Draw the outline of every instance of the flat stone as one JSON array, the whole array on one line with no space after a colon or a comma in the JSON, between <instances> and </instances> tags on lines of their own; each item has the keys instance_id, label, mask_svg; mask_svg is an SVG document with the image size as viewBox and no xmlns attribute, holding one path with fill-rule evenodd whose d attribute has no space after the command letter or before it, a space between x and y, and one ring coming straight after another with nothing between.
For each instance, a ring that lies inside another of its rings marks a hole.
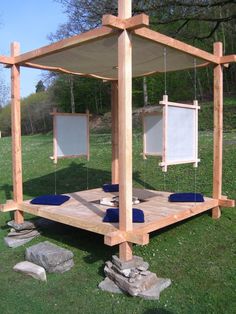
<instances>
[{"instance_id":1,"label":"flat stone","mask_svg":"<svg viewBox=\"0 0 236 314\"><path fill-rule=\"evenodd\" d=\"M47 281L45 269L42 267L27 261L23 261L15 265L13 268L14 271L22 273L30 276L36 279L43 281Z\"/></svg>"},{"instance_id":2,"label":"flat stone","mask_svg":"<svg viewBox=\"0 0 236 314\"><path fill-rule=\"evenodd\" d=\"M26 249L26 253L25 254L26 260L34 263L43 267L49 272L57 272L62 273L69 270L70 268L74 266L73 257L73 253L70 251L66 249L60 247L47 241L45 241L30 247Z\"/></svg>"},{"instance_id":3,"label":"flat stone","mask_svg":"<svg viewBox=\"0 0 236 314\"><path fill-rule=\"evenodd\" d=\"M22 231L17 231L19 232L13 231L15 232L10 232L8 235L8 237L11 237L15 239L25 239L30 238L34 237L33 238L40 235L40 233L36 230L24 230Z\"/></svg>"},{"instance_id":4,"label":"flat stone","mask_svg":"<svg viewBox=\"0 0 236 314\"><path fill-rule=\"evenodd\" d=\"M171 280L166 278L158 278L158 282L150 289L143 291L138 294L138 296L147 300L159 300L160 296L160 293L165 289L171 285Z\"/></svg>"},{"instance_id":5,"label":"flat stone","mask_svg":"<svg viewBox=\"0 0 236 314\"><path fill-rule=\"evenodd\" d=\"M101 290L113 293L123 293L123 292L112 280L107 277L97 286L101 289Z\"/></svg>"},{"instance_id":6,"label":"flat stone","mask_svg":"<svg viewBox=\"0 0 236 314\"><path fill-rule=\"evenodd\" d=\"M36 228L35 224L33 222L29 221L24 221L24 223L18 224L13 220L7 223L7 225L13 228L18 231L23 230L31 230Z\"/></svg>"},{"instance_id":7,"label":"flat stone","mask_svg":"<svg viewBox=\"0 0 236 314\"><path fill-rule=\"evenodd\" d=\"M9 247L14 248L21 246L29 242L35 238L35 236L32 237L21 239L13 237L5 237L4 240L5 244Z\"/></svg>"},{"instance_id":8,"label":"flat stone","mask_svg":"<svg viewBox=\"0 0 236 314\"><path fill-rule=\"evenodd\" d=\"M151 272L147 270L148 271L142 271L139 273L143 276L146 276L150 274Z\"/></svg>"},{"instance_id":9,"label":"flat stone","mask_svg":"<svg viewBox=\"0 0 236 314\"><path fill-rule=\"evenodd\" d=\"M143 265L144 262L142 257L137 256L133 256L132 260L126 261L125 262L121 260L115 255L113 255L112 258L112 262L118 267L122 270L125 269L135 268L140 266Z\"/></svg>"}]
</instances>

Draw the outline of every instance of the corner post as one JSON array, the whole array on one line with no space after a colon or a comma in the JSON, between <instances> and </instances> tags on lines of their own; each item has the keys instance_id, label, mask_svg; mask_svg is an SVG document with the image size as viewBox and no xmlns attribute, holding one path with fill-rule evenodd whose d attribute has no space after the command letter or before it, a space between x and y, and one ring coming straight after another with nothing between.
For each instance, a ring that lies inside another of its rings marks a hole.
<instances>
[{"instance_id":1,"label":"corner post","mask_svg":"<svg viewBox=\"0 0 236 314\"><path fill-rule=\"evenodd\" d=\"M214 138L213 173L213 198L220 199L222 194L222 161L223 139L223 67L220 63L214 67ZM223 54L223 46L221 42L215 42L214 45L214 55L221 57ZM212 218L217 219L221 217L221 211L219 206L212 209Z\"/></svg>"},{"instance_id":2,"label":"corner post","mask_svg":"<svg viewBox=\"0 0 236 314\"><path fill-rule=\"evenodd\" d=\"M119 214L120 218L119 229L122 231L131 231L133 227L132 222L132 50L131 35L125 30L119 35L118 42L118 97L119 119ZM118 5L118 18L125 19L132 17L132 0L119 0ZM124 242L119 245L119 256L121 260L126 261L132 259L132 244L128 242Z\"/></svg>"},{"instance_id":3,"label":"corner post","mask_svg":"<svg viewBox=\"0 0 236 314\"><path fill-rule=\"evenodd\" d=\"M112 184L118 184L119 182L119 170L118 153L119 155L118 146L118 96L118 81L112 81L111 86L111 105L112 125Z\"/></svg>"},{"instance_id":4,"label":"corner post","mask_svg":"<svg viewBox=\"0 0 236 314\"><path fill-rule=\"evenodd\" d=\"M21 141L21 119L20 96L20 66L13 65L11 69L11 115L12 137L12 165L13 187L13 196L14 202L20 204L23 200L23 195L22 172L22 164ZM11 45L11 56L14 57L20 54L20 44L14 41ZM24 222L24 217L22 211L16 210L14 214L14 218L15 222L19 224Z\"/></svg>"}]
</instances>

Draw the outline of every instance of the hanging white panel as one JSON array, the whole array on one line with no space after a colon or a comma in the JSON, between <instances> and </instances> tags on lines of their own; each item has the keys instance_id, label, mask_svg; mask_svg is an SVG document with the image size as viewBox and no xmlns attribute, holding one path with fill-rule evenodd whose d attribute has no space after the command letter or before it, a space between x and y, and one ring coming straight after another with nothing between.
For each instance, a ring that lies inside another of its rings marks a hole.
<instances>
[{"instance_id":1,"label":"hanging white panel","mask_svg":"<svg viewBox=\"0 0 236 314\"><path fill-rule=\"evenodd\" d=\"M87 156L89 159L89 114L74 114L58 113L54 113L54 161L56 162L58 158L68 157Z\"/></svg>"},{"instance_id":2,"label":"hanging white panel","mask_svg":"<svg viewBox=\"0 0 236 314\"><path fill-rule=\"evenodd\" d=\"M198 156L198 109L200 109L197 101L194 101L192 105L183 104L171 102L168 101L168 96L164 94L163 99L160 104L164 105L163 112L163 148L162 161L160 164L163 168L164 171L167 171L167 166L177 164L192 163L196 166L199 161Z\"/></svg>"},{"instance_id":3,"label":"hanging white panel","mask_svg":"<svg viewBox=\"0 0 236 314\"><path fill-rule=\"evenodd\" d=\"M162 154L163 140L163 117L162 112L152 112L148 113L144 113L143 116L143 125L144 129L143 142L143 148L144 156L147 155L161 156Z\"/></svg>"},{"instance_id":4,"label":"hanging white panel","mask_svg":"<svg viewBox=\"0 0 236 314\"><path fill-rule=\"evenodd\" d=\"M187 161L194 160L196 155L196 149L195 126L195 120L196 110L190 109L188 108L174 107L168 106L167 125L167 132L166 155L166 161L169 162Z\"/></svg>"}]
</instances>

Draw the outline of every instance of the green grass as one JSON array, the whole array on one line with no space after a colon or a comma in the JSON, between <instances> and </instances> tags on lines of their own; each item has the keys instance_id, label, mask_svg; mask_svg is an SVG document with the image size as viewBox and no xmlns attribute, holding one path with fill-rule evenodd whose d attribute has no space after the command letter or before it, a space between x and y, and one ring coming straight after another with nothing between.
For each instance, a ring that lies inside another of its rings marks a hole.
<instances>
[{"instance_id":1,"label":"green grass","mask_svg":"<svg viewBox=\"0 0 236 314\"><path fill-rule=\"evenodd\" d=\"M144 247L135 245L134 254L141 256L150 264L150 269L159 276L172 278L172 285L162 293L159 301L147 301L122 295L113 295L100 291L97 286L104 276L103 272L104 262L117 252L117 247L108 247L103 244L103 237L89 232L57 224L51 229L42 229L42 235L25 246L14 249L6 248L2 240L9 230L5 223L11 218L9 213L0 215L0 314L37 313L139 313L145 314L160 313L235 313L236 305L236 240L235 209L224 209L221 219L216 221L211 219L210 213L203 214L160 231L151 234L150 244ZM155 157L143 161L140 155L142 147L140 134L134 134L134 154L133 158L134 186L173 191L194 191L196 182L196 190L210 196L212 189L212 133L200 133L200 154L201 162L196 172L190 164L170 167L168 173L164 176ZM93 134L91 140L91 159L88 163L85 159L61 160L57 167L57 192L60 193L98 187L110 180L111 146L111 138L109 134ZM24 197L29 198L41 194L54 192L54 167L49 157L52 153L52 136L37 136L23 137ZM72 270L61 275L47 274L48 280L46 284L12 271L13 266L24 259L24 248L44 240L48 240L73 251L75 264ZM236 133L224 133L224 159L223 194L236 200ZM11 149L10 138L1 138L0 143L0 204L12 197L11 162Z\"/></svg>"}]
</instances>

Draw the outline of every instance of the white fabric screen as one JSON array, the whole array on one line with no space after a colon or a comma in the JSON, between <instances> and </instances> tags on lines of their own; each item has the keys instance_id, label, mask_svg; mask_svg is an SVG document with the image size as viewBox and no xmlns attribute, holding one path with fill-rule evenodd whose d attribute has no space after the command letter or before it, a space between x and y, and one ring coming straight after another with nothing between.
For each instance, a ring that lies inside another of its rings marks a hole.
<instances>
[{"instance_id":1,"label":"white fabric screen","mask_svg":"<svg viewBox=\"0 0 236 314\"><path fill-rule=\"evenodd\" d=\"M196 109L194 109L168 106L167 113L167 125L166 148L166 162L171 163L183 161L191 161L195 160L196 152L195 122Z\"/></svg>"},{"instance_id":2,"label":"white fabric screen","mask_svg":"<svg viewBox=\"0 0 236 314\"><path fill-rule=\"evenodd\" d=\"M163 117L161 112L156 112L158 113L145 113L143 117L144 131L144 155L162 155L163 137Z\"/></svg>"},{"instance_id":3,"label":"white fabric screen","mask_svg":"<svg viewBox=\"0 0 236 314\"><path fill-rule=\"evenodd\" d=\"M89 150L89 130L88 126L89 120L89 114L60 114L54 114L54 159L56 162L57 158L67 157L84 156L88 158Z\"/></svg>"}]
</instances>

